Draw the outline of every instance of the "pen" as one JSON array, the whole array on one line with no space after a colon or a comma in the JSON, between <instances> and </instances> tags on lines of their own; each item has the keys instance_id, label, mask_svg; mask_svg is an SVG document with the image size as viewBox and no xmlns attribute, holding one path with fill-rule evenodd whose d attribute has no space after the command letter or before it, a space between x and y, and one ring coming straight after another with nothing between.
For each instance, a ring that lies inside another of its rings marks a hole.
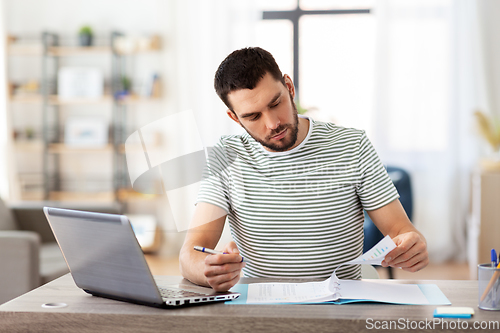
<instances>
[{"instance_id":1,"label":"pen","mask_svg":"<svg viewBox=\"0 0 500 333\"><path fill-rule=\"evenodd\" d=\"M483 295L481 297L480 302L484 301L489 292L492 288L496 281L500 276L500 271L496 271L493 275L487 286L484 291ZM500 264L495 268L500 269Z\"/></svg>"},{"instance_id":2,"label":"pen","mask_svg":"<svg viewBox=\"0 0 500 333\"><path fill-rule=\"evenodd\" d=\"M495 248L491 249L491 267L494 268L496 267L498 263L497 260L497 254ZM496 283L495 281L492 287L492 307L496 307L497 300L496 293Z\"/></svg>"},{"instance_id":3,"label":"pen","mask_svg":"<svg viewBox=\"0 0 500 333\"><path fill-rule=\"evenodd\" d=\"M194 246L194 250L201 252L207 253L210 254L229 254L227 253L218 251L199 246ZM247 262L250 262L243 257L242 258L241 262L249 263Z\"/></svg>"}]
</instances>

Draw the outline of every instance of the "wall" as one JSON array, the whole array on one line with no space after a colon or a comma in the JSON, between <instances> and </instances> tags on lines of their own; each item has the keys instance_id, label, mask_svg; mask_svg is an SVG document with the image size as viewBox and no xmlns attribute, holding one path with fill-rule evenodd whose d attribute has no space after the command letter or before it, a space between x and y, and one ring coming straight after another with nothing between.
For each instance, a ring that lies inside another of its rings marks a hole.
<instances>
[{"instance_id":1,"label":"wall","mask_svg":"<svg viewBox=\"0 0 500 333\"><path fill-rule=\"evenodd\" d=\"M53 0L4 0L6 15L5 19L7 30L14 33L37 33L42 30L53 30L69 34L76 33L82 25L91 25L97 32L106 33L114 29L118 29L128 33L147 33L164 31L168 21L167 1L155 0L111 0L101 1L97 0L75 1Z\"/></svg>"},{"instance_id":2,"label":"wall","mask_svg":"<svg viewBox=\"0 0 500 333\"><path fill-rule=\"evenodd\" d=\"M483 48L485 73L487 84L487 96L490 106L490 110L484 110L500 117L500 24L498 18L500 11L500 2L495 0L478 0L478 6L480 27L482 34L482 40L481 40Z\"/></svg>"}]
</instances>

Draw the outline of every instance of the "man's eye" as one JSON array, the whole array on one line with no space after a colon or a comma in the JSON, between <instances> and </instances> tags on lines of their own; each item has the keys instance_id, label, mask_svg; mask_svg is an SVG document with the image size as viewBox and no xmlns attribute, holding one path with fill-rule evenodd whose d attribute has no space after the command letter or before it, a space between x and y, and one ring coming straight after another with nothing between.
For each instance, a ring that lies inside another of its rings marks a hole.
<instances>
[{"instance_id":1,"label":"man's eye","mask_svg":"<svg viewBox=\"0 0 500 333\"><path fill-rule=\"evenodd\" d=\"M260 116L259 114L256 115L250 118L250 121L254 121L258 119Z\"/></svg>"},{"instance_id":2,"label":"man's eye","mask_svg":"<svg viewBox=\"0 0 500 333\"><path fill-rule=\"evenodd\" d=\"M278 106L280 103L280 101L277 101L277 102L270 106L270 108L274 108Z\"/></svg>"}]
</instances>

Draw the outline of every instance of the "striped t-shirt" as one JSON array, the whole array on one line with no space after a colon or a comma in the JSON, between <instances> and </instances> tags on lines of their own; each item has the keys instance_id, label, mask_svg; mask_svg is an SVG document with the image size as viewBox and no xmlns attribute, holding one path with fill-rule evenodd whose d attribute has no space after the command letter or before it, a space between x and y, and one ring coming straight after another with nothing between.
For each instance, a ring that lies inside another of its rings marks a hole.
<instances>
[{"instance_id":1,"label":"striped t-shirt","mask_svg":"<svg viewBox=\"0 0 500 333\"><path fill-rule=\"evenodd\" d=\"M226 211L232 236L242 256L250 260L242 271L245 277L302 278L328 278L338 265L362 255L364 210L375 210L400 197L364 131L336 126L331 123L317 122L310 119L309 130L305 140L291 150L283 152L269 152L248 134L223 136L215 147L210 151L207 165L197 200L218 206ZM348 265L340 267L336 274L340 279L360 279L360 265Z\"/></svg>"}]
</instances>

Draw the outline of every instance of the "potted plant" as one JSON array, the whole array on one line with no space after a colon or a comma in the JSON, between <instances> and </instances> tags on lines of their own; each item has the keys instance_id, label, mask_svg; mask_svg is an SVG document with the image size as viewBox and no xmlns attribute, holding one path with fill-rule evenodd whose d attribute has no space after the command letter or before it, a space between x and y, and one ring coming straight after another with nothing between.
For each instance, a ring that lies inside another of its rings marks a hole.
<instances>
[{"instance_id":1,"label":"potted plant","mask_svg":"<svg viewBox=\"0 0 500 333\"><path fill-rule=\"evenodd\" d=\"M120 80L120 87L114 94L115 100L119 100L123 99L128 96L131 95L132 91L132 82L130 78L126 76L122 76Z\"/></svg>"},{"instance_id":2,"label":"potted plant","mask_svg":"<svg viewBox=\"0 0 500 333\"><path fill-rule=\"evenodd\" d=\"M485 158L481 161L483 168L487 169L491 169L500 170L500 119L493 116L489 117L480 111L476 111L475 114L478 123L481 136L488 142L492 150L492 152L489 157Z\"/></svg>"},{"instance_id":3,"label":"potted plant","mask_svg":"<svg viewBox=\"0 0 500 333\"><path fill-rule=\"evenodd\" d=\"M128 95L132 92L131 91L132 83L130 78L126 76L123 76L121 80L122 87L125 94Z\"/></svg>"},{"instance_id":4,"label":"potted plant","mask_svg":"<svg viewBox=\"0 0 500 333\"><path fill-rule=\"evenodd\" d=\"M91 27L89 26L84 26L80 28L79 33L79 40L80 46L85 46L87 47L92 45L93 32Z\"/></svg>"}]
</instances>

